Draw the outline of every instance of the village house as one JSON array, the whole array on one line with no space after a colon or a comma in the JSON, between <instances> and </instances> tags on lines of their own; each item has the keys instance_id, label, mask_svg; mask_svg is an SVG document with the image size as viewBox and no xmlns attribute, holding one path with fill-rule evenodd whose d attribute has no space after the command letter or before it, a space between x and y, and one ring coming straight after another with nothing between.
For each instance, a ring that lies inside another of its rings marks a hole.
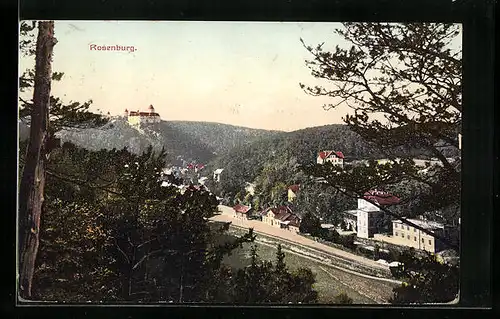
<instances>
[{"instance_id":1,"label":"village house","mask_svg":"<svg viewBox=\"0 0 500 319\"><path fill-rule=\"evenodd\" d=\"M405 246L434 253L444 250L446 247L441 241L417 228L405 224L399 220L392 220L393 230L392 236L388 236L379 234L376 234L374 239L396 245ZM445 225L435 222L426 220L420 217L420 219L407 219L408 221L437 235L446 238L448 238L453 231L453 227Z\"/></svg>"},{"instance_id":2,"label":"village house","mask_svg":"<svg viewBox=\"0 0 500 319\"><path fill-rule=\"evenodd\" d=\"M156 113L154 107L150 105L147 112L134 111L130 111L130 113L126 108L124 112L124 117L127 119L128 123L132 126L140 126L141 124L145 124L160 123L161 121L160 114Z\"/></svg>"},{"instance_id":3,"label":"village house","mask_svg":"<svg viewBox=\"0 0 500 319\"><path fill-rule=\"evenodd\" d=\"M299 232L300 222L300 218L294 214L290 208L286 206L282 206L274 208L269 208L265 210L261 213L263 222L274 227L288 230L296 233Z\"/></svg>"},{"instance_id":4,"label":"village house","mask_svg":"<svg viewBox=\"0 0 500 319\"><path fill-rule=\"evenodd\" d=\"M220 178L221 174L222 173L224 169L216 169L213 173L213 180L216 182L220 182Z\"/></svg>"},{"instance_id":5,"label":"village house","mask_svg":"<svg viewBox=\"0 0 500 319\"><path fill-rule=\"evenodd\" d=\"M235 218L241 220L248 220L251 213L252 213L252 209L250 206L246 206L241 204L238 204L233 207L234 215Z\"/></svg>"},{"instance_id":6,"label":"village house","mask_svg":"<svg viewBox=\"0 0 500 319\"><path fill-rule=\"evenodd\" d=\"M317 164L324 164L328 162L332 163L334 166L338 166L343 167L344 161L344 156L342 152L338 151L322 151L318 152L317 160Z\"/></svg>"},{"instance_id":7,"label":"village house","mask_svg":"<svg viewBox=\"0 0 500 319\"><path fill-rule=\"evenodd\" d=\"M293 202L296 197L300 187L298 184L296 184L288 187L288 202Z\"/></svg>"},{"instance_id":8,"label":"village house","mask_svg":"<svg viewBox=\"0 0 500 319\"><path fill-rule=\"evenodd\" d=\"M361 238L371 238L379 231L378 227L378 223L385 213L381 209L370 202L371 201L380 206L387 206L397 204L400 200L395 196L382 191L372 190L364 194L364 198L358 199L358 209L356 210L357 230L357 236Z\"/></svg>"}]
</instances>

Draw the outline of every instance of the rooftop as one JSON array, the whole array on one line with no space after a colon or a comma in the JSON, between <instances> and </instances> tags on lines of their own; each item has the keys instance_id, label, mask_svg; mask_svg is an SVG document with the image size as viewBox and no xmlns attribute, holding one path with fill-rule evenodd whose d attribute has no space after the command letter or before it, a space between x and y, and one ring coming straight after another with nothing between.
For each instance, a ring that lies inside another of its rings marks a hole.
<instances>
[{"instance_id":1,"label":"rooftop","mask_svg":"<svg viewBox=\"0 0 500 319\"><path fill-rule=\"evenodd\" d=\"M397 197L384 191L374 190L370 190L364 194L364 199L366 199L374 201L380 205L389 205L398 204L401 200Z\"/></svg>"},{"instance_id":2,"label":"rooftop","mask_svg":"<svg viewBox=\"0 0 500 319\"><path fill-rule=\"evenodd\" d=\"M334 155L339 158L343 159L344 157L343 153L339 151L322 151L318 154L321 159L324 159L332 155Z\"/></svg>"},{"instance_id":3,"label":"rooftop","mask_svg":"<svg viewBox=\"0 0 500 319\"><path fill-rule=\"evenodd\" d=\"M432 221L425 220L419 219L407 219L408 221L413 223L416 224L416 225L426 229L440 229L444 228L444 225L440 223ZM397 223L402 224L402 221L398 220L393 220L393 222Z\"/></svg>"},{"instance_id":4,"label":"rooftop","mask_svg":"<svg viewBox=\"0 0 500 319\"><path fill-rule=\"evenodd\" d=\"M244 213L248 213L250 211L251 207L239 204L238 204L234 206L233 209L235 212Z\"/></svg>"}]
</instances>

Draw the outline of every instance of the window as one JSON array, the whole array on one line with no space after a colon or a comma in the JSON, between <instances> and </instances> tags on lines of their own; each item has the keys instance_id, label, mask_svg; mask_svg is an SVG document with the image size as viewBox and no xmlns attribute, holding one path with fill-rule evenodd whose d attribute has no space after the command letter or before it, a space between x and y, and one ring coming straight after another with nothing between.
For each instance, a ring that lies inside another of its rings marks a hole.
<instances>
[{"instance_id":1,"label":"window","mask_svg":"<svg viewBox=\"0 0 500 319\"><path fill-rule=\"evenodd\" d=\"M405 227L408 229L406 230L409 230L409 226Z\"/></svg>"},{"instance_id":2,"label":"window","mask_svg":"<svg viewBox=\"0 0 500 319\"><path fill-rule=\"evenodd\" d=\"M398 236L398 232L396 230L395 235L396 236Z\"/></svg>"},{"instance_id":3,"label":"window","mask_svg":"<svg viewBox=\"0 0 500 319\"><path fill-rule=\"evenodd\" d=\"M424 243L424 238L422 238L422 243Z\"/></svg>"},{"instance_id":4,"label":"window","mask_svg":"<svg viewBox=\"0 0 500 319\"><path fill-rule=\"evenodd\" d=\"M404 238L404 233L401 233L401 237Z\"/></svg>"},{"instance_id":5,"label":"window","mask_svg":"<svg viewBox=\"0 0 500 319\"><path fill-rule=\"evenodd\" d=\"M416 232L416 228L413 228L413 231Z\"/></svg>"},{"instance_id":6,"label":"window","mask_svg":"<svg viewBox=\"0 0 500 319\"><path fill-rule=\"evenodd\" d=\"M394 224L394 228L397 228L397 224Z\"/></svg>"},{"instance_id":7,"label":"window","mask_svg":"<svg viewBox=\"0 0 500 319\"><path fill-rule=\"evenodd\" d=\"M409 240L410 239L410 235L407 235L407 239Z\"/></svg>"},{"instance_id":8,"label":"window","mask_svg":"<svg viewBox=\"0 0 500 319\"><path fill-rule=\"evenodd\" d=\"M429 245L433 244L431 243L433 242L429 239L428 243L429 241Z\"/></svg>"},{"instance_id":9,"label":"window","mask_svg":"<svg viewBox=\"0 0 500 319\"><path fill-rule=\"evenodd\" d=\"M415 235L414 237L414 241L417 241L417 239Z\"/></svg>"}]
</instances>

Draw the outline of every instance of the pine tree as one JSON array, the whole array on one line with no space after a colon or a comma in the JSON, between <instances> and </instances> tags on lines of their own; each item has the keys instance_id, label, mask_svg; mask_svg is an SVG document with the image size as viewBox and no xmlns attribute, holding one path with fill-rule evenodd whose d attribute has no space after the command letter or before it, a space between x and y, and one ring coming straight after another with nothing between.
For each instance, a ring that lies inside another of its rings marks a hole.
<instances>
[{"instance_id":1,"label":"pine tree","mask_svg":"<svg viewBox=\"0 0 500 319\"><path fill-rule=\"evenodd\" d=\"M54 22L40 22L36 48L36 64L34 84L35 88L34 97L34 106L31 113L31 124L30 139L27 150L26 160L20 185L19 198L19 209L20 231L19 246L21 250L19 265L19 286L21 297L26 299L31 298L32 283L39 243L40 220L44 195L45 177L45 163L48 152L47 148L49 117L49 103L51 84L51 61L53 48L56 43L54 36Z\"/></svg>"},{"instance_id":2,"label":"pine tree","mask_svg":"<svg viewBox=\"0 0 500 319\"><path fill-rule=\"evenodd\" d=\"M411 202L412 214L439 211L444 215L444 221L451 223L458 218L460 210L460 152L458 148L458 137L461 127L462 103L462 61L461 50L454 43L460 33L460 25L436 23L345 23L336 33L350 44L350 48L335 47L330 50L324 48L324 44L313 47L308 45L301 39L304 46L312 55L312 60L306 62L313 76L322 80L324 84L311 87L300 84L306 93L316 96L328 96L332 98L332 103L324 105L325 109L333 109L340 105L346 105L355 111L343 118L348 127L374 146L381 154L394 161L383 166L371 161L365 166L340 168L327 165L304 168L308 173L325 179L330 185L355 198L362 198L365 192L375 188L380 189L408 181L416 181L422 185L410 197L402 198L401 205ZM432 264L428 259L430 272L420 269L419 275L424 277L429 289L422 289L426 293L417 298L419 302L449 299L453 296L442 291L456 288L456 278L446 275L447 271ZM440 240L452 249L459 250L455 243L409 221L395 207L387 208L374 203L388 215ZM415 148L423 149L427 158L435 158L440 162L427 168L427 172L416 166L413 160ZM446 278L442 283L443 290L430 283ZM403 302L402 294L398 293L397 302Z\"/></svg>"},{"instance_id":3,"label":"pine tree","mask_svg":"<svg viewBox=\"0 0 500 319\"><path fill-rule=\"evenodd\" d=\"M33 98L31 102L20 98L21 103L19 113L21 120L29 117L30 129L30 135L25 157L19 191L19 247L20 251L19 270L19 285L21 297L25 299L31 298L31 292L34 269L39 243L40 219L44 199L45 171L46 162L58 142L55 138L55 131L69 125L74 125L91 122L97 124L102 122L102 118L87 111L89 104L72 103L68 106L62 104L58 99L51 96L51 80L60 80L62 73L52 72L51 62L53 49L57 41L54 36L54 21L47 21L38 23L38 35L35 49L32 32L36 28L36 22L22 22L20 29L21 36L20 47L22 55L35 56L35 70L27 70L20 78L20 94L33 87Z\"/></svg>"}]
</instances>

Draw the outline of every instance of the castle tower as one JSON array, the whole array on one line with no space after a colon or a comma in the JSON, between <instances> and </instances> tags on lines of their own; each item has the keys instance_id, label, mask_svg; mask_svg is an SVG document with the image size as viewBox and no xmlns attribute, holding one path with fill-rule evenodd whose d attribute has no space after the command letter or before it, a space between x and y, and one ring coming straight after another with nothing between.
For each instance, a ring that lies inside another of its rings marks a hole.
<instances>
[{"instance_id":1,"label":"castle tower","mask_svg":"<svg viewBox=\"0 0 500 319\"><path fill-rule=\"evenodd\" d=\"M155 113L155 110L153 106L151 104L148 108L149 113Z\"/></svg>"}]
</instances>

